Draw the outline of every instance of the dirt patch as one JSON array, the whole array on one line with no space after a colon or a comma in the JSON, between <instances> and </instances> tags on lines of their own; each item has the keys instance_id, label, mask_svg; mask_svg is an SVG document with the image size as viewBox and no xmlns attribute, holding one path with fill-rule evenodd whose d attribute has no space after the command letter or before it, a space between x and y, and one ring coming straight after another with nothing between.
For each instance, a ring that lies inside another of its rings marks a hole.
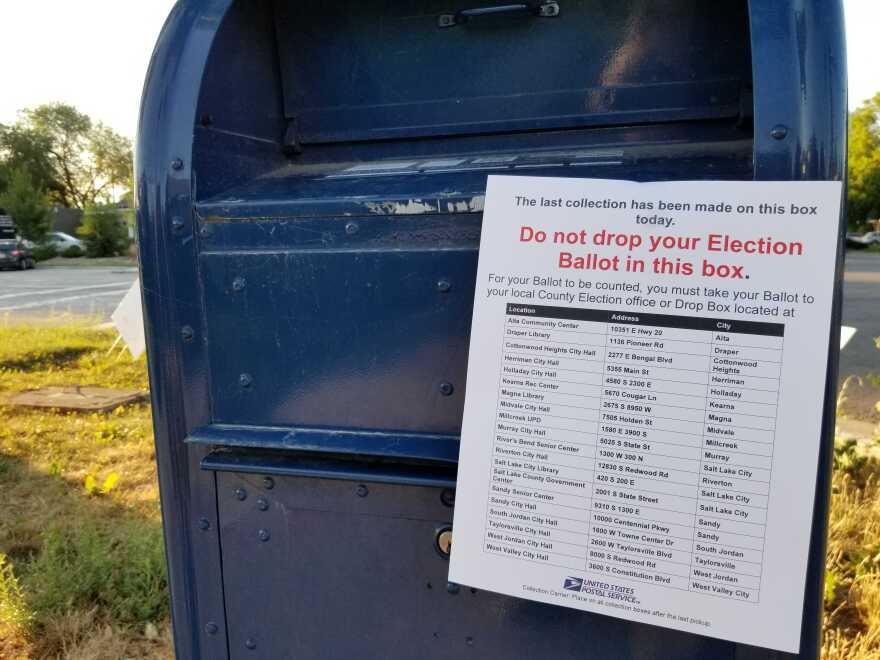
<instances>
[{"instance_id":1,"label":"dirt patch","mask_svg":"<svg viewBox=\"0 0 880 660\"><path fill-rule=\"evenodd\" d=\"M108 412L122 406L142 401L148 396L147 392L140 390L107 388L88 386L51 386L43 388L28 390L7 397L7 403L14 406L30 408L40 408L61 411Z\"/></svg>"}]
</instances>

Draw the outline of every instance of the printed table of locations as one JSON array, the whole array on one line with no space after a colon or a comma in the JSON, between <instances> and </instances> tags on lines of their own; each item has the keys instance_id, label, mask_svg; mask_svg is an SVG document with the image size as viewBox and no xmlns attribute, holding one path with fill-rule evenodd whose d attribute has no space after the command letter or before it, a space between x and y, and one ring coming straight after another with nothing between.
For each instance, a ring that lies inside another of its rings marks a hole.
<instances>
[{"instance_id":1,"label":"printed table of locations","mask_svg":"<svg viewBox=\"0 0 880 660\"><path fill-rule=\"evenodd\" d=\"M551 177L489 176L481 229L460 444L449 580L477 589L628 620L619 631L627 639L649 633L636 626L643 623L796 654L821 610L822 537L826 532L827 500L817 496L817 483L825 487L833 440L834 397L826 375L831 351L836 351L833 308L841 190L840 182L746 182L742 181L636 182ZM598 618L583 617L584 635L595 636L605 625ZM553 655L554 642L549 637L545 655Z\"/></svg>"},{"instance_id":2,"label":"printed table of locations","mask_svg":"<svg viewBox=\"0 0 880 660\"><path fill-rule=\"evenodd\" d=\"M760 596L763 550L784 337L782 324L514 304L508 303L504 323L484 549L518 559L757 603Z\"/></svg>"}]
</instances>

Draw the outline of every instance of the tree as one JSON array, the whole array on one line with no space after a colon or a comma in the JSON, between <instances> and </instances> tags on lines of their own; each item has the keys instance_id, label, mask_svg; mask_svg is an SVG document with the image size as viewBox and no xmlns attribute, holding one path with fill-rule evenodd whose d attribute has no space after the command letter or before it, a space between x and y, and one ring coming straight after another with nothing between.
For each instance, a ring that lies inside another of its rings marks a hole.
<instances>
[{"instance_id":1,"label":"tree","mask_svg":"<svg viewBox=\"0 0 880 660\"><path fill-rule=\"evenodd\" d=\"M0 157L0 195L7 189L8 181L11 171L9 164L6 160ZM1 122L0 124L0 156L2 156L3 148L2 149L3 142L3 138L5 134L6 128ZM0 215L4 210L0 207Z\"/></svg>"},{"instance_id":2,"label":"tree","mask_svg":"<svg viewBox=\"0 0 880 660\"><path fill-rule=\"evenodd\" d=\"M108 127L99 122L93 128L89 136L89 150L92 156L96 170L102 178L113 186L125 187L131 190L133 173L133 158L132 145L129 139L118 134Z\"/></svg>"},{"instance_id":3,"label":"tree","mask_svg":"<svg viewBox=\"0 0 880 660\"><path fill-rule=\"evenodd\" d=\"M81 236L86 247L86 254L90 257L105 257L114 256L124 253L128 246L128 231L119 209L112 205L93 205L86 209L81 226L77 229L77 233Z\"/></svg>"},{"instance_id":4,"label":"tree","mask_svg":"<svg viewBox=\"0 0 880 660\"><path fill-rule=\"evenodd\" d=\"M862 225L868 220L880 217L880 92L851 113L849 120L848 166L849 173L848 184L848 215L849 223L853 228Z\"/></svg>"},{"instance_id":5,"label":"tree","mask_svg":"<svg viewBox=\"0 0 880 660\"><path fill-rule=\"evenodd\" d=\"M23 169L16 169L11 171L8 178L6 191L0 197L0 205L12 218L18 232L23 238L38 243L42 242L50 228L49 207L45 192L35 185L27 171Z\"/></svg>"},{"instance_id":6,"label":"tree","mask_svg":"<svg viewBox=\"0 0 880 660\"><path fill-rule=\"evenodd\" d=\"M0 195L7 189L9 176L10 176L10 169L8 165L4 162L0 160ZM2 207L0 207L0 214L2 214ZM1 125L0 129L2 129Z\"/></svg>"},{"instance_id":7,"label":"tree","mask_svg":"<svg viewBox=\"0 0 880 660\"><path fill-rule=\"evenodd\" d=\"M52 199L67 207L85 208L103 202L109 202L116 189L130 187L132 174L132 149L130 141L99 122L95 123L86 115L67 104L53 103L22 111L15 125L0 130L0 151L10 166L27 169L34 181L48 192Z\"/></svg>"},{"instance_id":8,"label":"tree","mask_svg":"<svg viewBox=\"0 0 880 660\"><path fill-rule=\"evenodd\" d=\"M47 192L61 202L63 188L55 173L55 167L49 154L51 147L51 142L49 138L32 128L18 124L10 127L0 126L0 155L7 173L13 170L22 170L27 172L31 180L36 187Z\"/></svg>"}]
</instances>

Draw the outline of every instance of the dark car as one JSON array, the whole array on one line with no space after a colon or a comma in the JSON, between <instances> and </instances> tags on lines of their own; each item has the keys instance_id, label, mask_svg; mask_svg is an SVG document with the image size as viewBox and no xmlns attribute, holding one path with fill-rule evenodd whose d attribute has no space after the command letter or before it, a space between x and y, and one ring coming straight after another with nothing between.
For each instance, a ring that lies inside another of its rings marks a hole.
<instances>
[{"instance_id":1,"label":"dark car","mask_svg":"<svg viewBox=\"0 0 880 660\"><path fill-rule=\"evenodd\" d=\"M0 269L7 268L16 268L23 270L34 267L35 261L31 252L23 243L17 240L0 240Z\"/></svg>"}]
</instances>

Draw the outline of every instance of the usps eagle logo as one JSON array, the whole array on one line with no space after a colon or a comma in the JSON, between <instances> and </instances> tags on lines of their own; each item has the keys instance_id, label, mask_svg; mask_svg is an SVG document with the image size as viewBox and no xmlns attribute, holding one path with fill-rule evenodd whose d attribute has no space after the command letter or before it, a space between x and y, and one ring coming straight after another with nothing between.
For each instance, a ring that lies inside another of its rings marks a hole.
<instances>
[{"instance_id":1,"label":"usps eagle logo","mask_svg":"<svg viewBox=\"0 0 880 660\"><path fill-rule=\"evenodd\" d=\"M563 588L566 590L581 591L583 586L583 578L572 577L570 576L565 578Z\"/></svg>"}]
</instances>

